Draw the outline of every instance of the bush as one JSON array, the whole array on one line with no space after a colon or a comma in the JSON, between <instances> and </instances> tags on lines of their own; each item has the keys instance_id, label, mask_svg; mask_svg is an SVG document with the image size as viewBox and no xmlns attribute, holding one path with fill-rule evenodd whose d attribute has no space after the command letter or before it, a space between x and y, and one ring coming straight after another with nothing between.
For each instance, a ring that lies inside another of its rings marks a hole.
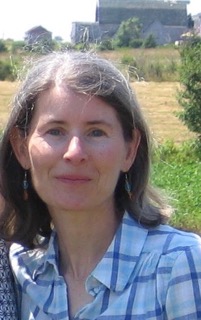
<instances>
[{"instance_id":1,"label":"bush","mask_svg":"<svg viewBox=\"0 0 201 320\"><path fill-rule=\"evenodd\" d=\"M181 120L189 129L191 131L196 133L201 146L201 38L196 37L191 40L182 46L180 52L181 60L181 64L179 69L179 73L181 88L179 92L177 97L179 102L183 109L180 113L177 114Z\"/></svg>"},{"instance_id":2,"label":"bush","mask_svg":"<svg viewBox=\"0 0 201 320\"><path fill-rule=\"evenodd\" d=\"M34 53L43 54L47 54L53 51L54 49L54 42L51 40L47 39L42 39L30 44L26 45L25 50Z\"/></svg>"},{"instance_id":3,"label":"bush","mask_svg":"<svg viewBox=\"0 0 201 320\"><path fill-rule=\"evenodd\" d=\"M121 63L126 65L130 65L134 67L137 67L136 59L132 56L130 55L123 55L121 59Z\"/></svg>"},{"instance_id":4,"label":"bush","mask_svg":"<svg viewBox=\"0 0 201 320\"><path fill-rule=\"evenodd\" d=\"M16 53L20 51L24 51L25 49L25 42L23 41L13 41L11 47L11 51L12 53Z\"/></svg>"},{"instance_id":5,"label":"bush","mask_svg":"<svg viewBox=\"0 0 201 320\"><path fill-rule=\"evenodd\" d=\"M143 47L146 48L155 48L157 45L156 41L153 35L151 33L143 42Z\"/></svg>"},{"instance_id":6,"label":"bush","mask_svg":"<svg viewBox=\"0 0 201 320\"><path fill-rule=\"evenodd\" d=\"M116 42L117 46L122 47L130 47L133 41L140 38L140 34L142 27L142 26L140 23L138 18L134 17L124 21L123 20L119 27L116 34Z\"/></svg>"},{"instance_id":7,"label":"bush","mask_svg":"<svg viewBox=\"0 0 201 320\"><path fill-rule=\"evenodd\" d=\"M69 42L54 42L55 46L54 44L54 50L59 51L69 51L74 50L75 46L75 45Z\"/></svg>"},{"instance_id":8,"label":"bush","mask_svg":"<svg viewBox=\"0 0 201 320\"><path fill-rule=\"evenodd\" d=\"M131 48L138 48L142 47L143 41L142 39L132 39L131 41L130 39L129 46Z\"/></svg>"},{"instance_id":9,"label":"bush","mask_svg":"<svg viewBox=\"0 0 201 320\"><path fill-rule=\"evenodd\" d=\"M114 50L114 48L113 41L111 39L107 39L102 41L101 41L99 45L98 43L97 49L101 51L108 50L108 51L113 50Z\"/></svg>"},{"instance_id":10,"label":"bush","mask_svg":"<svg viewBox=\"0 0 201 320\"><path fill-rule=\"evenodd\" d=\"M4 40L0 39L0 52L6 52L7 50L7 48Z\"/></svg>"},{"instance_id":11,"label":"bush","mask_svg":"<svg viewBox=\"0 0 201 320\"><path fill-rule=\"evenodd\" d=\"M6 61L4 62L0 61L0 80L2 81L6 80L13 81L15 80L15 76L13 72L13 68L11 64L10 63Z\"/></svg>"},{"instance_id":12,"label":"bush","mask_svg":"<svg viewBox=\"0 0 201 320\"><path fill-rule=\"evenodd\" d=\"M178 145L176 145L173 140L168 140L163 143L155 148L153 153L153 157L154 161L168 161L170 162L175 160L181 163L188 161L188 163L192 163L199 162L201 159L201 154L199 151L197 144L194 140L189 140Z\"/></svg>"}]
</instances>

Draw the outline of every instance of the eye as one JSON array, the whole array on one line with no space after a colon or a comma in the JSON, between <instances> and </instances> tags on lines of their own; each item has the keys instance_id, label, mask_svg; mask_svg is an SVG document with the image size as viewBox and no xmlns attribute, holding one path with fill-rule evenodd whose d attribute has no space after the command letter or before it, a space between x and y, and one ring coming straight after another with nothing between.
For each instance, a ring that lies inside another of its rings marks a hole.
<instances>
[{"instance_id":1,"label":"eye","mask_svg":"<svg viewBox=\"0 0 201 320\"><path fill-rule=\"evenodd\" d=\"M53 128L49 130L48 129L47 133L54 136L62 136L63 135L63 131L61 129L55 128Z\"/></svg>"},{"instance_id":2,"label":"eye","mask_svg":"<svg viewBox=\"0 0 201 320\"><path fill-rule=\"evenodd\" d=\"M106 136L105 135L107 134L101 129L95 129L90 131L89 136L96 137Z\"/></svg>"}]
</instances>

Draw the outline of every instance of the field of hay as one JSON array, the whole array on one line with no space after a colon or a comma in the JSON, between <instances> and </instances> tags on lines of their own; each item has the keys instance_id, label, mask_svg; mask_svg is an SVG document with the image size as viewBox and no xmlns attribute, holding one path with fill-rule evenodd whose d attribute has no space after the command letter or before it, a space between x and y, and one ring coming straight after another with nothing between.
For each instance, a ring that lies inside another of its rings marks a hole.
<instances>
[{"instance_id":1,"label":"field of hay","mask_svg":"<svg viewBox=\"0 0 201 320\"><path fill-rule=\"evenodd\" d=\"M162 142L169 140L179 143L187 140L193 138L193 134L188 130L178 118L175 113L181 110L176 97L179 87L179 83L175 82L138 82L131 84L136 92L138 100L140 103L144 111L147 120L150 125L154 137L157 141Z\"/></svg>"},{"instance_id":2,"label":"field of hay","mask_svg":"<svg viewBox=\"0 0 201 320\"><path fill-rule=\"evenodd\" d=\"M137 98L144 111L145 115L153 133L154 137L158 142L162 142L166 140L172 140L177 143L179 143L185 140L192 138L192 134L188 130L180 121L175 115L175 111L181 110L176 98L177 89L179 88L179 84L176 82L134 82L131 84L135 92L136 92ZM11 100L15 92L17 87L17 83L13 82L4 81L0 81L0 128L2 129L5 123L9 113Z\"/></svg>"},{"instance_id":3,"label":"field of hay","mask_svg":"<svg viewBox=\"0 0 201 320\"><path fill-rule=\"evenodd\" d=\"M10 109L11 100L16 90L17 86L18 85L14 82L2 81L0 81L0 128L1 130L4 125L8 116Z\"/></svg>"}]
</instances>

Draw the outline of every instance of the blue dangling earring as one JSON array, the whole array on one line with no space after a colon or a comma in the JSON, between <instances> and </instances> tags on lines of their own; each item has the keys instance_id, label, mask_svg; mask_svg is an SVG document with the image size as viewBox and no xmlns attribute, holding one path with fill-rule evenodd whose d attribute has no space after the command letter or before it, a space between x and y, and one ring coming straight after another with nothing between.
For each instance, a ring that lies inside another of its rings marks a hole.
<instances>
[{"instance_id":1,"label":"blue dangling earring","mask_svg":"<svg viewBox=\"0 0 201 320\"><path fill-rule=\"evenodd\" d=\"M125 190L126 190L128 194L130 199L132 198L131 185L128 178L128 174L126 172L125 177Z\"/></svg>"},{"instance_id":2,"label":"blue dangling earring","mask_svg":"<svg viewBox=\"0 0 201 320\"><path fill-rule=\"evenodd\" d=\"M27 170L25 170L23 184L23 190L24 190L23 194L23 198L26 202L28 199L28 186L29 186L27 178Z\"/></svg>"}]
</instances>

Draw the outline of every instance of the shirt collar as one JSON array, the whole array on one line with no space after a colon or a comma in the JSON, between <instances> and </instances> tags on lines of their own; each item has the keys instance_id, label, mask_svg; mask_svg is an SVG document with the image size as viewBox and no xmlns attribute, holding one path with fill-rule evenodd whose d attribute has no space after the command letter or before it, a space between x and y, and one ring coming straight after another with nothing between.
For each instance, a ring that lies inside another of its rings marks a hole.
<instances>
[{"instance_id":1,"label":"shirt collar","mask_svg":"<svg viewBox=\"0 0 201 320\"><path fill-rule=\"evenodd\" d=\"M138 223L126 212L123 217L122 221L107 251L87 280L87 286L89 291L97 286L98 287L101 283L113 291L123 291L134 273L135 268L140 256L147 238L148 230L143 227ZM59 273L58 268L59 263L58 254L58 245L56 232L53 230L47 249L45 254L40 262L40 266L34 273L36 277L47 270L47 266L52 264L58 276Z\"/></svg>"},{"instance_id":2,"label":"shirt collar","mask_svg":"<svg viewBox=\"0 0 201 320\"><path fill-rule=\"evenodd\" d=\"M132 276L144 246L147 237L148 231L137 223L134 219L130 217L128 213L126 212L123 217L122 221L106 253L88 278L86 283L88 290L99 288L101 283L113 291L121 291L125 288ZM45 275L49 268L53 268L58 277L59 275L59 269L58 246L56 233L53 229L47 248L43 249L26 251L26 249L21 250L21 259L23 259L23 266L24 264L33 282ZM30 265L30 258L32 262Z\"/></svg>"},{"instance_id":3,"label":"shirt collar","mask_svg":"<svg viewBox=\"0 0 201 320\"><path fill-rule=\"evenodd\" d=\"M99 283L103 284L111 290L114 291L123 291L131 278L134 276L136 266L144 246L147 237L148 231L137 223L134 219L130 217L128 213L125 213L121 225L120 225L112 242L103 258L93 271L91 276L97 279ZM90 291L90 278L89 276L88 281L88 288ZM94 286L94 281L91 282Z\"/></svg>"},{"instance_id":4,"label":"shirt collar","mask_svg":"<svg viewBox=\"0 0 201 320\"><path fill-rule=\"evenodd\" d=\"M59 253L57 239L57 235L55 230L53 230L50 238L49 243L47 241L47 246L45 246L45 250L43 249L42 248L43 254L41 255L41 259L38 259L38 268L36 269L35 270L33 277L35 276L36 277L41 274L46 272L48 265L52 265L58 277L59 273ZM44 243L46 241L45 239Z\"/></svg>"}]
</instances>

